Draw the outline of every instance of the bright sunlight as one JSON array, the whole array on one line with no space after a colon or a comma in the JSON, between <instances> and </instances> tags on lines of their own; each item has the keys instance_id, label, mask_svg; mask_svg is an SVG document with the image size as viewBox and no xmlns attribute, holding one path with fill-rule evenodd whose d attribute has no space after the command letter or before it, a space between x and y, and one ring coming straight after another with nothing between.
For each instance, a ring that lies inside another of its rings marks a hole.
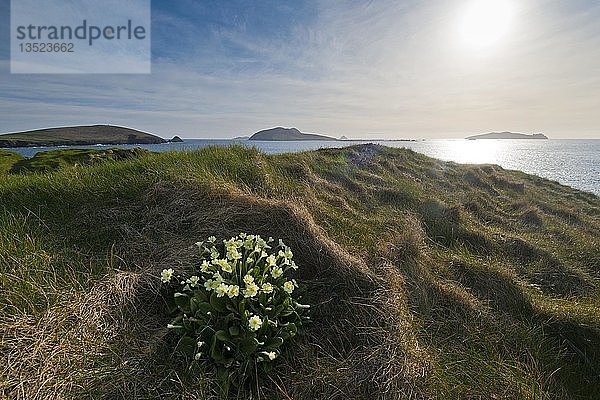
<instances>
[{"instance_id":1,"label":"bright sunlight","mask_svg":"<svg viewBox=\"0 0 600 400\"><path fill-rule=\"evenodd\" d=\"M508 34L513 20L514 12L514 6L510 0L472 0L465 8L461 15L459 23L459 31L462 39L469 47L477 49L487 48L497 43Z\"/></svg>"}]
</instances>

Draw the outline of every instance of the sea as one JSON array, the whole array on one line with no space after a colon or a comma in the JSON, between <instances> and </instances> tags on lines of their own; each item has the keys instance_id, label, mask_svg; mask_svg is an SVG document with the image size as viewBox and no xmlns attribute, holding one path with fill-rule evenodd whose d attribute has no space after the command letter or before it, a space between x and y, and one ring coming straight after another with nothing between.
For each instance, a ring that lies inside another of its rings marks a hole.
<instances>
[{"instance_id":1,"label":"sea","mask_svg":"<svg viewBox=\"0 0 600 400\"><path fill-rule=\"evenodd\" d=\"M367 143L375 143L391 147L408 148L431 157L463 164L497 164L506 169L517 170L549 179L600 196L600 140L512 140L508 139L496 140L476 140L450 139L407 141L257 141L227 139L187 139L182 143L172 143L149 145L121 145L117 147L141 147L153 151L176 151L197 149L212 145L223 146L234 144L255 147L268 154L276 154L298 152L323 148L335 148ZM61 147L8 148L30 158L40 151L56 149ZM116 146L96 145L94 146L72 146L79 148L99 148Z\"/></svg>"}]
</instances>

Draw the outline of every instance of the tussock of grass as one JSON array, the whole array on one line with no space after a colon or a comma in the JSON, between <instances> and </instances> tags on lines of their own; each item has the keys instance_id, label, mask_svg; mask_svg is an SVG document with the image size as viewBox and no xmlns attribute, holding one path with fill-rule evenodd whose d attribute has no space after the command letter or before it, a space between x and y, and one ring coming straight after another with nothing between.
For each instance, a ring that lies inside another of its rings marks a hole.
<instances>
[{"instance_id":1,"label":"tussock of grass","mask_svg":"<svg viewBox=\"0 0 600 400\"><path fill-rule=\"evenodd\" d=\"M66 165L53 172L0 177L0 270L2 305L0 316L0 396L12 398L217 398L216 381L210 369L186 371L185 362L171 352L175 339L165 327L168 320L157 277L162 268L186 269L194 259L194 241L212 234L225 238L243 231L281 238L293 248L300 267L297 277L308 289L307 299L313 306L313 322L296 346L283 355L275 373L258 387L261 398L301 399L428 398L461 399L495 398L552 399L590 398L599 397L600 333L600 199L557 184L494 166L463 166L434 160L410 151L370 145L267 157L255 149L213 147L193 152L153 154L84 167Z\"/></svg>"},{"instance_id":2,"label":"tussock of grass","mask_svg":"<svg viewBox=\"0 0 600 400\"><path fill-rule=\"evenodd\" d=\"M88 165L97 163L108 160L124 160L130 158L137 157L150 152L141 148L125 149L112 148L103 150L89 149L62 149L40 152L30 159L22 158L13 163L10 169L10 173L37 172L47 172L71 165Z\"/></svg>"},{"instance_id":3,"label":"tussock of grass","mask_svg":"<svg viewBox=\"0 0 600 400\"><path fill-rule=\"evenodd\" d=\"M17 153L12 151L0 150L0 175L8 173L14 164L24 159L24 157Z\"/></svg>"}]
</instances>

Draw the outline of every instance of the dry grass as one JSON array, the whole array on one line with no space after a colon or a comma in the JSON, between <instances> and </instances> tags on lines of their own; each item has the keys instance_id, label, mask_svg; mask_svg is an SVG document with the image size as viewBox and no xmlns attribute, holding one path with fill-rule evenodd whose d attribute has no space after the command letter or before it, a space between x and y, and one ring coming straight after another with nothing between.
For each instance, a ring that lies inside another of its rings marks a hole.
<instances>
[{"instance_id":1,"label":"dry grass","mask_svg":"<svg viewBox=\"0 0 600 400\"><path fill-rule=\"evenodd\" d=\"M3 206L0 257L3 308L0 317L0 397L29 399L90 398L219 398L211 367L186 368L185 361L171 351L176 339L164 328L169 319L158 281L159 270L169 267L184 271L194 260L194 242L207 236L229 237L243 231L281 238L292 247L301 267L297 277L307 289L306 301L312 303L313 321L294 348L287 349L274 373L258 386L258 398L303 399L471 399L554 399L589 398L600 391L597 385L600 340L598 283L599 267L600 200L573 190L493 166L467 167L436 161L409 151L373 146L267 157L254 150L209 148L199 152L156 155L84 168L66 168L53 174L0 178L0 200ZM246 398L249 393L233 391L230 398Z\"/></svg>"}]
</instances>

